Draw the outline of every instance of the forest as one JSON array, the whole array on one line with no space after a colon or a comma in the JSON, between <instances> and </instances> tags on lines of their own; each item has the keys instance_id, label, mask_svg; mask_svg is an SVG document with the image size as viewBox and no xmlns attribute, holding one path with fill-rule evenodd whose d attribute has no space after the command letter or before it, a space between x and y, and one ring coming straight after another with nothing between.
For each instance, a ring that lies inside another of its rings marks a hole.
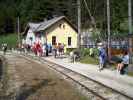
<instances>
[{"instance_id":1,"label":"forest","mask_svg":"<svg viewBox=\"0 0 133 100\"><path fill-rule=\"evenodd\" d=\"M77 4L77 0L0 0L0 8L1 6L0 13L0 35L12 33L16 33L17 31L17 19L19 16L20 22L20 31L23 32L28 22L38 22L50 19L56 16L60 16L63 15L67 17L71 22L77 26ZM88 29L95 26L95 28L99 30L100 32L105 33L107 32L107 8L106 4L107 0L81 0L81 17L82 29ZM111 23L111 31L114 35L119 34L127 34L128 30L128 0L110 0L110 9L111 17L110 15Z\"/></svg>"}]
</instances>

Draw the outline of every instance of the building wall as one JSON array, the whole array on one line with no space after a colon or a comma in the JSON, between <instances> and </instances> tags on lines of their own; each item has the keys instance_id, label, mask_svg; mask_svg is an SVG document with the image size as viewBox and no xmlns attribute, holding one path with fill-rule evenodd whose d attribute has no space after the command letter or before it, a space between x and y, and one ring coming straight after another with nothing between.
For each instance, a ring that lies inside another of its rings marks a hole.
<instances>
[{"instance_id":1,"label":"building wall","mask_svg":"<svg viewBox=\"0 0 133 100\"><path fill-rule=\"evenodd\" d=\"M56 36L56 43L64 43L65 44L65 48L77 48L77 32L71 27L72 26L68 24L65 20L62 20L60 21L47 30L47 42L52 44L52 36ZM68 46L68 37L71 37L71 46ZM62 26L65 25L64 27Z\"/></svg>"},{"instance_id":2,"label":"building wall","mask_svg":"<svg viewBox=\"0 0 133 100\"><path fill-rule=\"evenodd\" d=\"M40 37L35 36L35 34L30 28L27 33L27 35L25 39L25 43L29 45L33 45L34 43L38 43L38 42L42 44L44 44L46 40L44 39L46 38L41 35ZM31 37L32 39L33 40L30 39ZM39 34L40 34L40 33L39 32Z\"/></svg>"},{"instance_id":3,"label":"building wall","mask_svg":"<svg viewBox=\"0 0 133 100\"><path fill-rule=\"evenodd\" d=\"M27 35L25 39L26 41L25 40L26 44L32 45L35 41L35 35L31 29L29 29L27 33ZM29 39L32 38L32 41Z\"/></svg>"}]
</instances>

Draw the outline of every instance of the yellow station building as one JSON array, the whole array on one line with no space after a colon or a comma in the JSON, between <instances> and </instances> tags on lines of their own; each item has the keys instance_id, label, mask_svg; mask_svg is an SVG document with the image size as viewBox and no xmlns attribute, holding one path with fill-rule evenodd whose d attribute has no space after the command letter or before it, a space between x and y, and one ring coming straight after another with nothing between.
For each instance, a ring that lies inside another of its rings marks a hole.
<instances>
[{"instance_id":1,"label":"yellow station building","mask_svg":"<svg viewBox=\"0 0 133 100\"><path fill-rule=\"evenodd\" d=\"M65 52L67 48L77 48L77 30L73 24L64 16L59 16L61 17L56 17L50 20L45 21L40 23L29 23L26 28L25 32L26 36L26 43L29 44L34 44L31 42L35 42L39 39L42 43L46 43L46 42L52 45L58 44L59 43L63 43L65 46Z\"/></svg>"}]
</instances>

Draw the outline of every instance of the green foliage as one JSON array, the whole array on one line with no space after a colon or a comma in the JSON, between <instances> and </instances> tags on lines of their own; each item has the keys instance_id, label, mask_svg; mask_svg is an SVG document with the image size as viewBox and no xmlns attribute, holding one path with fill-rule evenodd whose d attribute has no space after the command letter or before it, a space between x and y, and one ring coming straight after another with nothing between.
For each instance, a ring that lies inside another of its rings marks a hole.
<instances>
[{"instance_id":1,"label":"green foliage","mask_svg":"<svg viewBox=\"0 0 133 100\"><path fill-rule=\"evenodd\" d=\"M94 54L94 57L91 57L90 54L90 49L88 48L82 48L81 51L81 57L80 61L81 63L94 64L98 64L98 50L99 49L95 48L92 49Z\"/></svg>"},{"instance_id":2,"label":"green foliage","mask_svg":"<svg viewBox=\"0 0 133 100\"><path fill-rule=\"evenodd\" d=\"M71 54L69 53L73 51L77 49L74 48L67 48L66 50L66 54Z\"/></svg>"},{"instance_id":3,"label":"green foliage","mask_svg":"<svg viewBox=\"0 0 133 100\"><path fill-rule=\"evenodd\" d=\"M111 6L110 5L111 9L111 21L112 19L111 24L111 29L115 32L121 32L120 25L122 23L123 23L125 18L128 18L128 1L126 0L121 0L123 1L119 0L111 0L110 4Z\"/></svg>"},{"instance_id":4,"label":"green foliage","mask_svg":"<svg viewBox=\"0 0 133 100\"><path fill-rule=\"evenodd\" d=\"M20 17L21 29L19 30L23 31L26 26L27 23L31 21L34 22L39 22L44 20L45 18L48 19L52 18L55 15L64 15L68 17L71 21L73 24L77 24L77 6L76 4L77 0L51 0L53 1L47 0L1 0L0 3L0 8L1 6L0 13L0 34L11 33L16 32L17 24L17 19L18 15ZM128 26L127 22L128 14L128 4L127 0L110 0L111 22L111 32L120 34L123 33L128 33ZM93 17L96 23L96 28L97 26L98 31L94 31L94 36L93 36L96 41L98 40L102 40L108 37L107 36L106 34L107 32L107 23L106 4L106 0L101 0L99 3L99 0L86 0L87 3L91 14ZM85 0L81 0L81 4L82 16L81 20L82 26L83 28L87 29L94 26L91 24L93 24L83 1Z\"/></svg>"},{"instance_id":5,"label":"green foliage","mask_svg":"<svg viewBox=\"0 0 133 100\"><path fill-rule=\"evenodd\" d=\"M97 65L98 63L98 59L93 57L88 56L84 56L86 57L81 58L80 62L82 63L89 64L93 64Z\"/></svg>"},{"instance_id":6,"label":"green foliage","mask_svg":"<svg viewBox=\"0 0 133 100\"><path fill-rule=\"evenodd\" d=\"M88 48L82 48L81 51L81 56L84 57L87 55L89 56L90 52L90 49Z\"/></svg>"},{"instance_id":7,"label":"green foliage","mask_svg":"<svg viewBox=\"0 0 133 100\"><path fill-rule=\"evenodd\" d=\"M128 72L128 75L132 77L133 77L133 72Z\"/></svg>"},{"instance_id":8,"label":"green foliage","mask_svg":"<svg viewBox=\"0 0 133 100\"><path fill-rule=\"evenodd\" d=\"M101 40L105 39L106 35L101 32L99 31L101 30L96 29L94 31L93 29L92 37L95 43L99 42L97 41L103 41Z\"/></svg>"},{"instance_id":9,"label":"green foliage","mask_svg":"<svg viewBox=\"0 0 133 100\"><path fill-rule=\"evenodd\" d=\"M11 33L16 31L17 22L17 18L18 16L20 17L21 29L19 30L23 31L26 26L27 23L31 21L32 22L39 22L44 20L45 19L49 19L53 17L55 15L63 15L67 16L71 20L75 20L76 23L76 15L72 13L75 12L75 7L77 6L72 6L72 2L76 1L74 0L66 0L68 1L62 0L52 0L54 1L46 0L10 0L1 0L0 3L0 8L1 6L0 13L0 34ZM8 31L6 30L11 29ZM8 24L7 22L8 20Z\"/></svg>"},{"instance_id":10,"label":"green foliage","mask_svg":"<svg viewBox=\"0 0 133 100\"><path fill-rule=\"evenodd\" d=\"M96 58L99 56L99 50L96 48L94 48L94 54Z\"/></svg>"},{"instance_id":11,"label":"green foliage","mask_svg":"<svg viewBox=\"0 0 133 100\"><path fill-rule=\"evenodd\" d=\"M15 47L17 43L17 34L10 34L8 35L4 35L0 36L0 45L3 43L7 43L8 45L8 47Z\"/></svg>"},{"instance_id":12,"label":"green foliage","mask_svg":"<svg viewBox=\"0 0 133 100\"><path fill-rule=\"evenodd\" d=\"M88 48L82 48L81 51L81 55L82 57L89 56L90 56L90 49ZM95 57L97 58L98 54L98 49L96 48L91 49L93 50L94 56Z\"/></svg>"}]
</instances>

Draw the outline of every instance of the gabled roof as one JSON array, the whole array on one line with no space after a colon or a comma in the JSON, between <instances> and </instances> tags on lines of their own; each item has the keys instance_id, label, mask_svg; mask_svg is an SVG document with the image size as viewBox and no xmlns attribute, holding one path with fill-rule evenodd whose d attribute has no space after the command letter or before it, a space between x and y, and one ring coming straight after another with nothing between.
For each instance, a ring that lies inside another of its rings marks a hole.
<instances>
[{"instance_id":1,"label":"gabled roof","mask_svg":"<svg viewBox=\"0 0 133 100\"><path fill-rule=\"evenodd\" d=\"M36 31L36 29L42 24L40 23L30 23L32 22L28 23L28 27L29 26L31 30Z\"/></svg>"},{"instance_id":2,"label":"gabled roof","mask_svg":"<svg viewBox=\"0 0 133 100\"><path fill-rule=\"evenodd\" d=\"M54 24L60 20L66 17L64 16L59 16L61 17L56 17L50 20L44 22L38 27L36 31L41 31L46 29Z\"/></svg>"},{"instance_id":3,"label":"gabled roof","mask_svg":"<svg viewBox=\"0 0 133 100\"><path fill-rule=\"evenodd\" d=\"M56 17L50 20L44 21L45 22L35 23L28 23L28 24L26 28L27 28L33 29L31 30L34 32L36 32L45 30L53 25L59 21L63 19L65 19L73 28L73 30L74 28L76 32L77 30L77 28L64 16L59 16L61 17ZM26 30L24 33L25 35L27 31L27 29Z\"/></svg>"}]
</instances>

